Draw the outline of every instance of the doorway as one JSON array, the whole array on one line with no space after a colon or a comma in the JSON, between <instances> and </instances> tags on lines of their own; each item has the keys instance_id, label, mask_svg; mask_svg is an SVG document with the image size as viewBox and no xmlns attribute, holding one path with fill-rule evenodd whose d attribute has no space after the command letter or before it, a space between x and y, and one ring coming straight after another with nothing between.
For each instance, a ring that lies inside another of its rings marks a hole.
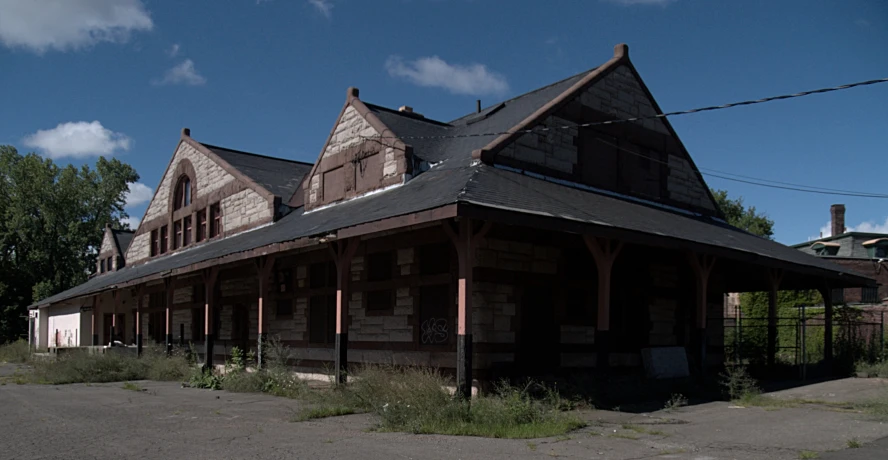
<instances>
[{"instance_id":1,"label":"doorway","mask_svg":"<svg viewBox=\"0 0 888 460\"><path fill-rule=\"evenodd\" d=\"M548 373L557 370L560 365L560 332L556 320L552 288L543 286L527 286L521 298L520 307L520 325L516 361L523 373L534 374Z\"/></svg>"},{"instance_id":2,"label":"doorway","mask_svg":"<svg viewBox=\"0 0 888 460\"><path fill-rule=\"evenodd\" d=\"M249 349L249 337L250 325L249 310L244 304L236 304L232 314L232 334L231 338L233 346L236 346L246 353Z\"/></svg>"}]
</instances>

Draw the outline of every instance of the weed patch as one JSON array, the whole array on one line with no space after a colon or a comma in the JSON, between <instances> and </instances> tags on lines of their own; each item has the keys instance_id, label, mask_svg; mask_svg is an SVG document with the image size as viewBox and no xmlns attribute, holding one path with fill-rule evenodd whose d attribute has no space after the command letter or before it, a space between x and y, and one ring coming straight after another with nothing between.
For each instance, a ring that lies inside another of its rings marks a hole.
<instances>
[{"instance_id":1,"label":"weed patch","mask_svg":"<svg viewBox=\"0 0 888 460\"><path fill-rule=\"evenodd\" d=\"M681 394L673 394L667 402L665 403L664 410L669 411L674 411L680 408L688 405L688 399Z\"/></svg>"},{"instance_id":2,"label":"weed patch","mask_svg":"<svg viewBox=\"0 0 888 460\"><path fill-rule=\"evenodd\" d=\"M819 458L819 453L813 451L809 451L805 450L799 453L799 459L804 460L816 459Z\"/></svg>"},{"instance_id":3,"label":"weed patch","mask_svg":"<svg viewBox=\"0 0 888 460\"><path fill-rule=\"evenodd\" d=\"M852 438L847 441L847 447L851 449L854 449L862 447L862 445L860 441L856 438Z\"/></svg>"},{"instance_id":4,"label":"weed patch","mask_svg":"<svg viewBox=\"0 0 888 460\"><path fill-rule=\"evenodd\" d=\"M122 386L122 389L139 392L144 391L144 389L138 385L134 383L130 382L124 382Z\"/></svg>"},{"instance_id":5,"label":"weed patch","mask_svg":"<svg viewBox=\"0 0 888 460\"><path fill-rule=\"evenodd\" d=\"M26 363L29 359L30 355L30 351L28 343L22 339L17 341L0 345L0 363Z\"/></svg>"},{"instance_id":6,"label":"weed patch","mask_svg":"<svg viewBox=\"0 0 888 460\"><path fill-rule=\"evenodd\" d=\"M115 382L139 380L159 380L174 381L184 379L190 371L191 367L187 360L182 356L167 357L162 351L146 349L141 358L135 355L109 351L103 354L94 354L83 351L73 351L60 355L56 359L33 361L33 371L21 374L20 378L28 383L57 384Z\"/></svg>"}]
</instances>

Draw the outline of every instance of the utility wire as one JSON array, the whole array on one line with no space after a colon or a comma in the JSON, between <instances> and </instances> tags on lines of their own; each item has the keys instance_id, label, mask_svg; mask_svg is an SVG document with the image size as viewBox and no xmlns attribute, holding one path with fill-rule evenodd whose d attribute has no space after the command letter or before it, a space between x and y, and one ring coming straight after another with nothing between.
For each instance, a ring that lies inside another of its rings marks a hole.
<instances>
[{"instance_id":1,"label":"utility wire","mask_svg":"<svg viewBox=\"0 0 888 460\"><path fill-rule=\"evenodd\" d=\"M360 136L365 139L454 139L503 135L516 133L522 134L547 132L551 130L568 129L596 126L663 118L731 108L741 106L755 105L779 100L783 100L850 89L855 87L868 86L888 82L888 78L883 78L857 82L830 87L762 98L753 100L748 100L717 105L657 114L649 116L635 117L577 124L546 127L546 126L515 131L510 131L423 136L394 136L390 135Z\"/></svg>"},{"instance_id":2,"label":"utility wire","mask_svg":"<svg viewBox=\"0 0 888 460\"><path fill-rule=\"evenodd\" d=\"M850 196L855 197L888 199L888 195L854 191L822 188L818 187L774 181L747 176L737 175L732 173L706 168L699 168L702 174L709 176L731 181L772 188L828 195ZM653 162L662 164L668 166L667 162L633 151L626 149L615 144L596 137L595 140L623 152L637 156ZM752 180L747 180L730 177L726 175L732 175L740 177L745 177ZM769 184L764 182L773 182L780 185ZM714 172L704 172L704 170L712 171Z\"/></svg>"}]
</instances>

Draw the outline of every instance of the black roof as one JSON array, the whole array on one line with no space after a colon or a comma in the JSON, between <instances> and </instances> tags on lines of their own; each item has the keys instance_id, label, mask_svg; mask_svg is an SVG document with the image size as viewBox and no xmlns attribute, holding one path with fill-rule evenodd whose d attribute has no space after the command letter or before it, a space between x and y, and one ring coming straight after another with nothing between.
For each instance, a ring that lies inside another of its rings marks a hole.
<instances>
[{"instance_id":1,"label":"black roof","mask_svg":"<svg viewBox=\"0 0 888 460\"><path fill-rule=\"evenodd\" d=\"M131 230L122 230L112 229L112 234L114 238L117 245L119 254L123 255L127 253L126 252L135 234L135 232Z\"/></svg>"},{"instance_id":2,"label":"black roof","mask_svg":"<svg viewBox=\"0 0 888 460\"><path fill-rule=\"evenodd\" d=\"M297 189L305 175L309 173L313 165L308 163L272 157L210 145L205 143L200 143L205 147L217 155L239 171L276 196L281 197L284 202L288 201Z\"/></svg>"},{"instance_id":3,"label":"black roof","mask_svg":"<svg viewBox=\"0 0 888 460\"><path fill-rule=\"evenodd\" d=\"M420 119L413 115L409 115L370 104L366 104L395 135L409 137L403 142L414 147L414 155L431 163L435 163L454 158L467 158L471 156L472 151L483 147L498 137L497 133L507 131L532 114L538 109L565 91L594 69L593 69L485 108L479 113L473 112L447 123ZM448 138L419 139L412 136L451 136ZM466 136L454 138L452 136Z\"/></svg>"},{"instance_id":4,"label":"black roof","mask_svg":"<svg viewBox=\"0 0 888 460\"><path fill-rule=\"evenodd\" d=\"M647 203L608 192L571 186L480 163L472 159L471 152L498 137L492 134L442 139L405 139L405 143L414 146L414 155L432 164L429 170L420 173L403 185L370 195L308 212L298 209L271 225L230 237L198 245L193 248L91 279L87 282L37 303L43 305L104 290L119 284L232 254L305 237L325 235L338 229L458 203L569 220L586 224L616 228L717 247L819 269L860 279L859 274L773 241L752 235L718 220ZM447 123L424 119L375 105L367 104L384 124L400 136L433 136L500 132L508 130L579 81L583 73L492 106L478 114L473 113ZM249 154L207 145L211 150L256 181L282 195L291 194L312 165ZM290 168L299 180L284 181L284 168Z\"/></svg>"}]
</instances>

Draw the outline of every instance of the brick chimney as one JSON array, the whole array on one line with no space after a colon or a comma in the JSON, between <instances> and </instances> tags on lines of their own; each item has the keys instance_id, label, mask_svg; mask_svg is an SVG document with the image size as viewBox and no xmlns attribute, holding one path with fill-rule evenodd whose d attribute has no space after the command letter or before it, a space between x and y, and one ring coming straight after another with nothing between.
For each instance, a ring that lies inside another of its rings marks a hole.
<instances>
[{"instance_id":1,"label":"brick chimney","mask_svg":"<svg viewBox=\"0 0 888 460\"><path fill-rule=\"evenodd\" d=\"M842 204L835 204L830 207L831 219L831 236L837 236L845 233L845 206Z\"/></svg>"}]
</instances>

